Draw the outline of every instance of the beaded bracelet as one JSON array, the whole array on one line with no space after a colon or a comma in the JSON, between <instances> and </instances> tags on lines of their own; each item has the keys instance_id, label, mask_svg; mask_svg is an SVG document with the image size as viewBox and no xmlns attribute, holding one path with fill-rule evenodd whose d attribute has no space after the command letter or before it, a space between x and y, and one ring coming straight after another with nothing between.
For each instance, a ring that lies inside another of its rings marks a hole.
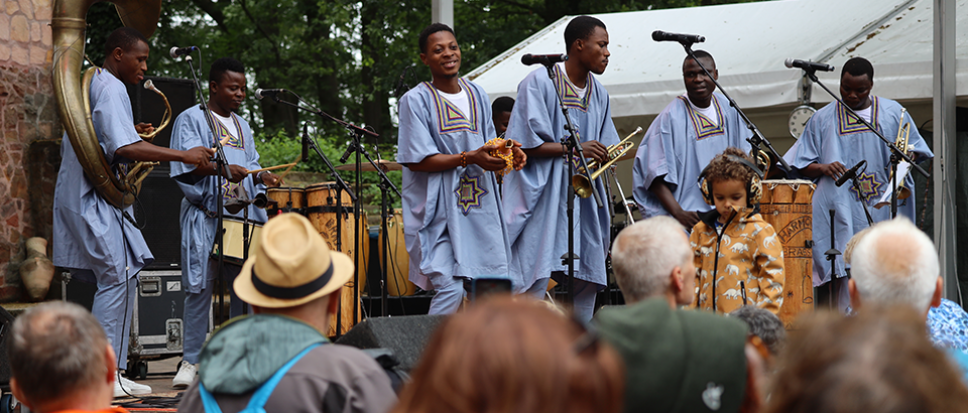
<instances>
[{"instance_id":1,"label":"beaded bracelet","mask_svg":"<svg viewBox=\"0 0 968 413\"><path fill-rule=\"evenodd\" d=\"M460 159L461 167L465 167L467 166L466 159L466 152L462 151L460 154Z\"/></svg>"}]
</instances>

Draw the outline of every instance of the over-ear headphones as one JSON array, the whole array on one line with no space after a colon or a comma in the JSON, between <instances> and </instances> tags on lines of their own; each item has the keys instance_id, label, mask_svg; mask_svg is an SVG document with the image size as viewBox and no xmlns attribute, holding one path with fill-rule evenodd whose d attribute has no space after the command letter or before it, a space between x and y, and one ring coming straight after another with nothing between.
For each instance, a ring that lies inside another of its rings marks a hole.
<instances>
[{"instance_id":1,"label":"over-ear headphones","mask_svg":"<svg viewBox=\"0 0 968 413\"><path fill-rule=\"evenodd\" d=\"M724 154L725 159L742 164L754 172L747 185L747 206L752 207L760 202L762 195L762 184L763 174L757 166L745 158L730 154ZM711 205L715 205L712 192L711 183L706 178L709 168L708 164L700 174L698 181L703 197L707 204Z\"/></svg>"}]
</instances>

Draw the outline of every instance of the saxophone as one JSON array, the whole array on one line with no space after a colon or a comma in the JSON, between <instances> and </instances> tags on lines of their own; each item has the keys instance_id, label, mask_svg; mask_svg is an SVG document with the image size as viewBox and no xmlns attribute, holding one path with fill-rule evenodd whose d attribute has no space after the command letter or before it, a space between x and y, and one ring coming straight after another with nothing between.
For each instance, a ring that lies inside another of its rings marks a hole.
<instances>
[{"instance_id":1,"label":"saxophone","mask_svg":"<svg viewBox=\"0 0 968 413\"><path fill-rule=\"evenodd\" d=\"M107 162L100 146L92 123L89 99L89 86L93 72L85 73L83 84L80 73L84 55L86 16L90 6L102 0L55 0L51 22L54 48L53 61L53 80L59 116L85 174L101 196L115 207L124 208L133 203L143 181L150 169L150 165L135 165L123 176L115 172ZM161 12L161 0L113 0L123 24L138 30L148 38L153 33Z\"/></svg>"}]
</instances>

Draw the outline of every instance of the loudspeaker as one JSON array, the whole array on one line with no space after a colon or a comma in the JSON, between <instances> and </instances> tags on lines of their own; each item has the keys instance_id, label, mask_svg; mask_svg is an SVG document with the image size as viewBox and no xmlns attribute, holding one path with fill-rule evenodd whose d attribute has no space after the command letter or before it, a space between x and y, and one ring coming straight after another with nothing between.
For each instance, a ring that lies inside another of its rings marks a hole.
<instances>
[{"instance_id":1,"label":"loudspeaker","mask_svg":"<svg viewBox=\"0 0 968 413\"><path fill-rule=\"evenodd\" d=\"M399 367L405 371L410 371L417 363L427 341L439 324L447 317L442 315L421 315L417 316L373 317L365 319L336 341L337 344L343 344L362 349L368 349L383 348L390 349L395 357L400 363Z\"/></svg>"},{"instance_id":2,"label":"loudspeaker","mask_svg":"<svg viewBox=\"0 0 968 413\"><path fill-rule=\"evenodd\" d=\"M0 306L0 388L5 392L9 392L9 383L11 376L10 364L8 358L9 337L14 317Z\"/></svg>"},{"instance_id":3,"label":"loudspeaker","mask_svg":"<svg viewBox=\"0 0 968 413\"><path fill-rule=\"evenodd\" d=\"M150 265L146 266L145 270L172 270L180 268L180 248L181 240L179 219L181 202L184 196L175 180L169 177L169 168L159 164L148 176L144 181L138 197L138 203L134 206L136 222L145 225L141 230L147 244L155 259Z\"/></svg>"},{"instance_id":4,"label":"loudspeaker","mask_svg":"<svg viewBox=\"0 0 968 413\"><path fill-rule=\"evenodd\" d=\"M143 182L135 209L136 220L143 225L142 233L150 250L155 257L155 261L144 269L150 270L171 270L180 268L180 227L179 218L181 201L183 194L175 181L169 177L170 169L169 162L160 162ZM151 80L157 89L164 93L171 107L171 123L155 137L152 143L164 147L169 147L175 118L183 111L195 105L195 89L193 80L156 77L146 77L145 80ZM159 128L166 107L161 96L152 91L143 88L143 82L136 85L128 85L127 89L136 123L145 122Z\"/></svg>"}]
</instances>

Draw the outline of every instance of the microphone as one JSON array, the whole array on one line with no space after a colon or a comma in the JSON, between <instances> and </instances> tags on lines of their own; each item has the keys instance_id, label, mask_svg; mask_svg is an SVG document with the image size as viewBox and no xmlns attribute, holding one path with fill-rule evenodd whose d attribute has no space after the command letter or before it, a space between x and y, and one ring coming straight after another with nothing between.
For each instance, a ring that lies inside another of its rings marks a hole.
<instances>
[{"instance_id":1,"label":"microphone","mask_svg":"<svg viewBox=\"0 0 968 413\"><path fill-rule=\"evenodd\" d=\"M705 37L700 35L672 33L657 30L652 33L652 39L657 42L666 41L675 41L681 43L701 43L705 41Z\"/></svg>"},{"instance_id":2,"label":"microphone","mask_svg":"<svg viewBox=\"0 0 968 413\"><path fill-rule=\"evenodd\" d=\"M522 63L525 65L542 64L548 66L552 65L556 63L561 62L568 60L568 55L564 54L548 54L540 55L526 54L522 56Z\"/></svg>"},{"instance_id":3,"label":"microphone","mask_svg":"<svg viewBox=\"0 0 968 413\"><path fill-rule=\"evenodd\" d=\"M837 187L841 186L847 181L857 176L857 172L860 168L866 164L866 160L862 160L857 164L844 173L841 177L837 179L835 183Z\"/></svg>"},{"instance_id":4,"label":"microphone","mask_svg":"<svg viewBox=\"0 0 968 413\"><path fill-rule=\"evenodd\" d=\"M280 93L284 93L289 92L285 89L262 89L260 88L255 91L255 97L261 101L264 97L274 97Z\"/></svg>"},{"instance_id":5,"label":"microphone","mask_svg":"<svg viewBox=\"0 0 968 413\"><path fill-rule=\"evenodd\" d=\"M355 142L351 142L348 146L346 150L342 155L339 160L340 164L346 163L349 157L355 150L356 149Z\"/></svg>"},{"instance_id":6,"label":"microphone","mask_svg":"<svg viewBox=\"0 0 968 413\"><path fill-rule=\"evenodd\" d=\"M169 54L172 59L177 58L181 56L190 54L192 51L199 50L196 46L181 47L173 46L170 50Z\"/></svg>"},{"instance_id":7,"label":"microphone","mask_svg":"<svg viewBox=\"0 0 968 413\"><path fill-rule=\"evenodd\" d=\"M827 64L813 62L796 59L788 58L784 63L787 68L799 68L810 71L833 71L835 70L834 66Z\"/></svg>"}]
</instances>

